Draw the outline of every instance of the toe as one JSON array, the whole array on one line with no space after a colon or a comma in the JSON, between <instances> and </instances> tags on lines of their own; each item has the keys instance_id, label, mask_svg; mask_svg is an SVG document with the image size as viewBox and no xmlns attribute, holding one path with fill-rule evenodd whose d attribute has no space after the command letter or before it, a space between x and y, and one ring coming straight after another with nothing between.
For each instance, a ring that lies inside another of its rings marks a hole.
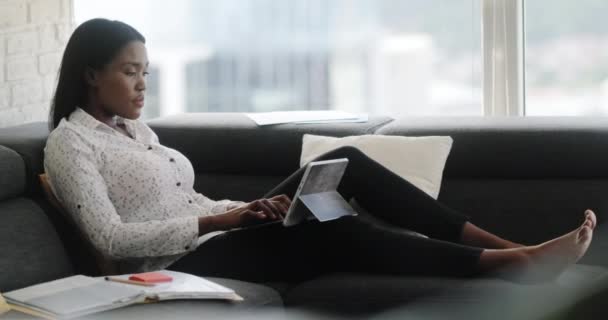
<instances>
[{"instance_id":1,"label":"toe","mask_svg":"<svg viewBox=\"0 0 608 320\"><path fill-rule=\"evenodd\" d=\"M590 228L591 226L591 229L594 229L597 224L597 218L595 214L592 210L588 209L585 212L586 221L587 220L591 222Z\"/></svg>"},{"instance_id":2,"label":"toe","mask_svg":"<svg viewBox=\"0 0 608 320\"><path fill-rule=\"evenodd\" d=\"M582 226L587 226L585 227L593 228L593 222L589 219L587 218L584 222Z\"/></svg>"}]
</instances>

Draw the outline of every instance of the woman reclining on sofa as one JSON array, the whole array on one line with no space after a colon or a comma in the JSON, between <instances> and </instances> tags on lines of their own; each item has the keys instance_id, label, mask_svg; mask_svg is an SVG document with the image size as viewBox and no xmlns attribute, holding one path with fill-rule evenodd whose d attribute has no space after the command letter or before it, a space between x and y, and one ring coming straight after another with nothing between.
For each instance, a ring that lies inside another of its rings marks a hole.
<instances>
[{"instance_id":1,"label":"woman reclining on sofa","mask_svg":"<svg viewBox=\"0 0 608 320\"><path fill-rule=\"evenodd\" d=\"M285 229L281 223L302 176L303 169L298 170L260 199L248 203L228 200L215 201L193 190L194 172L190 161L179 152L161 145L155 133L139 119L144 103L148 60L144 37L132 27L119 21L94 19L81 24L73 33L66 47L50 115L51 132L45 148L45 168L54 194L95 247L109 257L134 261L131 273L166 268L204 276L214 276L253 281L291 280L309 278L331 271L354 271L378 273L471 276L490 273L519 281L544 281L553 279L584 255L592 239L596 218L592 210L587 210L581 225L569 233L535 246L523 246L501 238L475 226L463 215L445 206L354 148L344 147L324 154L315 160L349 158L349 163L338 190L345 199L355 198L364 209L392 224L428 235L424 238L386 228L351 216L324 223L309 221ZM270 157L281 157L278 151Z\"/></svg>"}]
</instances>

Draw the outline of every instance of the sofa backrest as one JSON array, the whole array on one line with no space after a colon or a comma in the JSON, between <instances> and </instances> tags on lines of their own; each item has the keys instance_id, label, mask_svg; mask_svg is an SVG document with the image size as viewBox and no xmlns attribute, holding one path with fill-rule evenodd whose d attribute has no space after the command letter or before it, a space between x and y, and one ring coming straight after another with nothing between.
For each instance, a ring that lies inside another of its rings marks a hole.
<instances>
[{"instance_id":1,"label":"sofa backrest","mask_svg":"<svg viewBox=\"0 0 608 320\"><path fill-rule=\"evenodd\" d=\"M38 175L44 171L43 166L43 151L49 132L47 122L34 122L11 127L0 128L0 144L17 152L23 160L26 170L25 191L28 196L43 195L38 181Z\"/></svg>"},{"instance_id":2,"label":"sofa backrest","mask_svg":"<svg viewBox=\"0 0 608 320\"><path fill-rule=\"evenodd\" d=\"M20 155L15 151L0 145L0 287L0 293L30 285L63 277L73 273L71 263L53 225L41 207L31 199L23 197L26 183L26 167Z\"/></svg>"},{"instance_id":3,"label":"sofa backrest","mask_svg":"<svg viewBox=\"0 0 608 320\"><path fill-rule=\"evenodd\" d=\"M186 155L192 162L196 175L195 189L213 198L233 197L242 200L252 200L260 197L299 166L302 138L304 133L342 137L352 135L371 134L380 127L390 122L392 118L383 116L371 117L367 123L297 124L280 124L260 127L243 113L192 113L165 117L148 121L148 125L158 134L161 144L178 150Z\"/></svg>"},{"instance_id":4,"label":"sofa backrest","mask_svg":"<svg viewBox=\"0 0 608 320\"><path fill-rule=\"evenodd\" d=\"M14 151L4 146L0 146L0 201L4 201L16 197L24 192L26 179L25 180L26 169L21 157Z\"/></svg>"}]
</instances>

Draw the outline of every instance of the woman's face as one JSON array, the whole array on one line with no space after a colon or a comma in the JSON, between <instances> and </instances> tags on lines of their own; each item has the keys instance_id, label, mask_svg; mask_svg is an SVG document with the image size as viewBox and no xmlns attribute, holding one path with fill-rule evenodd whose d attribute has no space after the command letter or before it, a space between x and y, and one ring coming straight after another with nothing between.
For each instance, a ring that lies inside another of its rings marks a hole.
<instances>
[{"instance_id":1,"label":"woman's face","mask_svg":"<svg viewBox=\"0 0 608 320\"><path fill-rule=\"evenodd\" d=\"M144 104L144 95L146 87L146 80L148 64L147 52L144 43L137 41L132 41L122 48L113 60L101 70L95 71L91 83L96 100L103 112L109 115L117 115L129 119L137 119L141 114L141 110Z\"/></svg>"}]
</instances>

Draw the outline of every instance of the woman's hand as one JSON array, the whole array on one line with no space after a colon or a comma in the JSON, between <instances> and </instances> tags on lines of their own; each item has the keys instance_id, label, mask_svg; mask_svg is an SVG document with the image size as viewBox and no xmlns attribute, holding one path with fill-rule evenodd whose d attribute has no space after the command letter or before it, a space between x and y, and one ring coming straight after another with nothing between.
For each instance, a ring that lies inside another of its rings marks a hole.
<instances>
[{"instance_id":1,"label":"woman's hand","mask_svg":"<svg viewBox=\"0 0 608 320\"><path fill-rule=\"evenodd\" d=\"M291 203L291 201L288 196L281 194L268 199L264 198L253 201L241 207L246 207L254 211L259 212L266 218L270 220L282 220L285 216Z\"/></svg>"},{"instance_id":2,"label":"woman's hand","mask_svg":"<svg viewBox=\"0 0 608 320\"><path fill-rule=\"evenodd\" d=\"M229 210L222 214L210 217L208 218L213 218L215 226L219 230L223 230L254 225L261 222L279 220L283 220L292 201L285 195L278 195L271 198L264 198L252 201L246 204Z\"/></svg>"}]
</instances>

